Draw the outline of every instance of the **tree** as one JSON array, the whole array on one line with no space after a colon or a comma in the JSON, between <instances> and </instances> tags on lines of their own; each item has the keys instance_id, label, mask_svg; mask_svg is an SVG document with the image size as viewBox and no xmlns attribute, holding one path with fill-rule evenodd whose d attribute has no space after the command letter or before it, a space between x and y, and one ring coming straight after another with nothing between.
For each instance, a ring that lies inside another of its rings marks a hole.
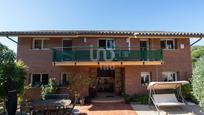
<instances>
[{"instance_id":1,"label":"tree","mask_svg":"<svg viewBox=\"0 0 204 115\"><path fill-rule=\"evenodd\" d=\"M68 88L72 95L76 97L74 98L82 98L81 92L85 89L90 88L88 87L93 87L95 84L96 78L96 74L94 73L88 74L90 75L84 75L83 73L83 75L76 72L76 73L74 72L69 74L69 79Z\"/></svg>"},{"instance_id":2,"label":"tree","mask_svg":"<svg viewBox=\"0 0 204 115\"><path fill-rule=\"evenodd\" d=\"M0 45L0 96L3 97L5 96L5 92L4 88L6 80L6 76L11 76L9 75L13 72L9 70L11 69L14 70L12 69L14 66L15 58L15 54L5 46L1 44Z\"/></svg>"},{"instance_id":3,"label":"tree","mask_svg":"<svg viewBox=\"0 0 204 115\"><path fill-rule=\"evenodd\" d=\"M191 49L192 53L191 56L192 54L192 58L193 66L194 66L196 61L201 57L204 56L204 46L193 46Z\"/></svg>"},{"instance_id":4,"label":"tree","mask_svg":"<svg viewBox=\"0 0 204 115\"><path fill-rule=\"evenodd\" d=\"M199 104L203 109L204 107L204 67L203 69L204 65L203 67L204 63L204 56L202 56L195 64L195 66L193 70L192 84L193 86L193 93L196 98L199 102Z\"/></svg>"},{"instance_id":5,"label":"tree","mask_svg":"<svg viewBox=\"0 0 204 115\"><path fill-rule=\"evenodd\" d=\"M6 96L6 86L11 85L7 83L9 82L8 81L12 80L15 84L17 89L16 89L18 94L22 94L24 89L25 81L26 77L26 66L22 63L24 62L20 61L16 62L16 57L15 53L11 50L9 49L5 46L0 43L0 98L5 98Z\"/></svg>"}]
</instances>

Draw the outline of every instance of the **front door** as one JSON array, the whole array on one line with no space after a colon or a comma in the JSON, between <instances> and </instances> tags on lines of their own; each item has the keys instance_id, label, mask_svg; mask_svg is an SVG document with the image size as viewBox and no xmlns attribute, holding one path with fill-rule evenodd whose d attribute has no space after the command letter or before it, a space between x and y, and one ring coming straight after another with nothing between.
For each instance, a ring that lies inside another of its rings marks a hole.
<instances>
[{"instance_id":1,"label":"front door","mask_svg":"<svg viewBox=\"0 0 204 115\"><path fill-rule=\"evenodd\" d=\"M97 68L97 91L100 92L110 92L110 93L114 92L114 84L115 70L107 69L109 70L104 70L99 68L98 70Z\"/></svg>"},{"instance_id":2,"label":"front door","mask_svg":"<svg viewBox=\"0 0 204 115\"><path fill-rule=\"evenodd\" d=\"M149 44L148 40L141 40L140 43L141 59L141 61L147 61L148 57L148 51L146 50L149 50Z\"/></svg>"}]
</instances>

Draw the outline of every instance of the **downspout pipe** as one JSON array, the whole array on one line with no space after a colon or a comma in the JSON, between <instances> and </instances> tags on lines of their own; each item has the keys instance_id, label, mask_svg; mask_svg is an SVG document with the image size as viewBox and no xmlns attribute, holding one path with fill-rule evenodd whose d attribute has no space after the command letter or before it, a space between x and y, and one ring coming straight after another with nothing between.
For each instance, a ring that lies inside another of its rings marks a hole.
<instances>
[{"instance_id":1,"label":"downspout pipe","mask_svg":"<svg viewBox=\"0 0 204 115\"><path fill-rule=\"evenodd\" d=\"M17 44L19 43L8 36L6 36L6 38Z\"/></svg>"},{"instance_id":2,"label":"downspout pipe","mask_svg":"<svg viewBox=\"0 0 204 115\"><path fill-rule=\"evenodd\" d=\"M190 46L192 46L198 42L203 38L201 36L200 38L191 44Z\"/></svg>"}]
</instances>

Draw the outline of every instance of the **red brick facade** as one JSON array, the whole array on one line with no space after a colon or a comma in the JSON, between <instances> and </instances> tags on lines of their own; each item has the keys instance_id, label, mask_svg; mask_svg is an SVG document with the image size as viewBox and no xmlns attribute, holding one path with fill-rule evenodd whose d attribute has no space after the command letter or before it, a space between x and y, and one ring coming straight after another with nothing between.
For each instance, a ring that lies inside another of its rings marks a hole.
<instances>
[{"instance_id":1,"label":"red brick facade","mask_svg":"<svg viewBox=\"0 0 204 115\"><path fill-rule=\"evenodd\" d=\"M190 43L188 38L175 38L176 49L170 50L164 50L164 60L162 65L141 65L127 66L123 67L124 69L124 88L126 93L131 95L135 94L144 93L147 91L145 86L141 86L140 72L151 72L151 81L158 81L162 80L162 72L171 71L178 72L178 80L187 80L191 75L192 71L192 67L190 49ZM90 71L94 70L98 67L84 66L77 67L63 66L54 66L52 62L52 50L33 50L32 47L33 41L33 37L18 37L18 45L17 56L18 60L22 60L29 68L27 80L29 84L31 80L31 73L45 73L49 74L49 78L56 78L55 82L58 84L61 79L61 72L70 72L77 71L86 75L90 74ZM88 46L90 45L97 46L97 38L85 38L88 40L84 43L84 38L72 38L72 46ZM62 47L62 37L49 37L48 48L58 47ZM150 49L155 50L161 49L160 44L160 38L149 38L150 45ZM116 42L115 43L116 47L128 47L128 42L127 44L126 38L114 38ZM130 38L130 44L133 49L139 49L139 38ZM83 90L83 95L88 95L88 88ZM181 49L179 45L184 44L184 49Z\"/></svg>"}]
</instances>

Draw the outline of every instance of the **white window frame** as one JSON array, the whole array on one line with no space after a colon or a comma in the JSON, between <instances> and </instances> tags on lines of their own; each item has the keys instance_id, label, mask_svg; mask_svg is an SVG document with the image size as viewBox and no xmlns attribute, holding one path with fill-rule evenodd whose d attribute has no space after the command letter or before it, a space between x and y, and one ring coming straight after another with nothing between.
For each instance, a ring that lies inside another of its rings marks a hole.
<instances>
[{"instance_id":1,"label":"white window frame","mask_svg":"<svg viewBox=\"0 0 204 115\"><path fill-rule=\"evenodd\" d=\"M99 40L106 40L106 48L104 49L109 50L115 50L116 44L116 42L114 38L99 38L97 41L97 47L100 48L99 45ZM113 40L114 42L113 46L115 47L112 48L107 48L108 41L107 43L108 39L109 40Z\"/></svg>"},{"instance_id":2,"label":"white window frame","mask_svg":"<svg viewBox=\"0 0 204 115\"><path fill-rule=\"evenodd\" d=\"M165 41L165 49L162 50L175 50L176 49L175 46L176 48L175 39L160 39L160 47L161 45L161 41ZM173 41L173 47L174 48L170 49L166 47L167 43L168 40L169 42L169 40Z\"/></svg>"},{"instance_id":3,"label":"white window frame","mask_svg":"<svg viewBox=\"0 0 204 115\"><path fill-rule=\"evenodd\" d=\"M145 79L145 78L141 76L143 76L147 77L148 74L149 76L149 78L148 78L150 83L151 81L151 72L141 72L140 75L140 79ZM142 84L141 82L142 87L143 86L147 86L149 83ZM144 75L142 75L142 74L143 74ZM140 80L140 81L141 81L142 80Z\"/></svg>"},{"instance_id":4,"label":"white window frame","mask_svg":"<svg viewBox=\"0 0 204 115\"><path fill-rule=\"evenodd\" d=\"M167 77L167 82L169 82L170 78L169 80L170 74L175 74L175 81L179 80L178 79L178 77L177 72L173 72L171 71L169 72L162 72L162 79L164 82L164 74L168 74Z\"/></svg>"},{"instance_id":5,"label":"white window frame","mask_svg":"<svg viewBox=\"0 0 204 115\"><path fill-rule=\"evenodd\" d=\"M32 47L33 50L49 50L49 48L44 48L44 42L45 40L49 40L49 38L33 38ZM35 41L37 40L41 40L42 41L41 44L41 48L35 48Z\"/></svg>"},{"instance_id":6,"label":"white window frame","mask_svg":"<svg viewBox=\"0 0 204 115\"><path fill-rule=\"evenodd\" d=\"M48 74L46 73L32 73L31 76L31 85L33 85L33 75L36 74L40 74L40 82L42 82L42 75L44 74ZM48 82L49 80L49 73L48 75Z\"/></svg>"},{"instance_id":7,"label":"white window frame","mask_svg":"<svg viewBox=\"0 0 204 115\"><path fill-rule=\"evenodd\" d=\"M60 85L63 85L63 74L64 74L68 75L66 76L68 81L69 79L69 73L65 72L62 72L61 75Z\"/></svg>"}]
</instances>

